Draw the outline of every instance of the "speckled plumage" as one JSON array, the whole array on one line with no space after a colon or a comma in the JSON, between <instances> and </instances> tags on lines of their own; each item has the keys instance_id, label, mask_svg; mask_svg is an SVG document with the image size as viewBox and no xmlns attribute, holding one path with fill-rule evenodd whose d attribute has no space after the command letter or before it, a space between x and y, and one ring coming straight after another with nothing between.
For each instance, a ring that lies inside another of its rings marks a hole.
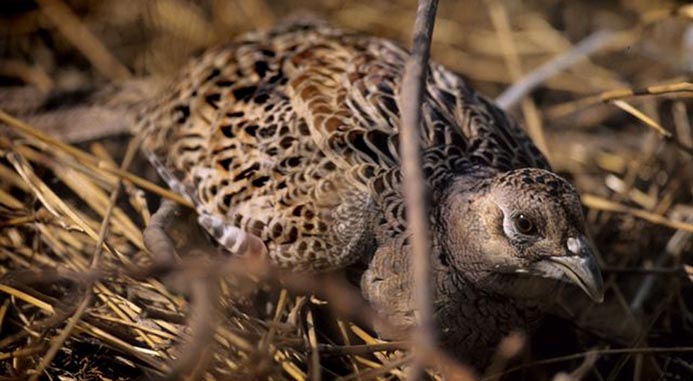
<instances>
[{"instance_id":1,"label":"speckled plumage","mask_svg":"<svg viewBox=\"0 0 693 381\"><path fill-rule=\"evenodd\" d=\"M360 282L365 296L399 328L415 324L398 148L399 111L398 104L407 51L387 40L350 33L319 23L292 23L270 31L244 35L233 43L211 50L187 66L168 89L140 115L137 131L143 135L143 149L169 185L195 203L201 224L221 244L234 253L242 251L249 234L263 240L274 263L299 271L324 271L342 268L362 259L369 265ZM538 316L535 304L525 300L547 295L555 289L540 278L558 279L566 275L542 262L557 257L582 256L577 251L588 251L578 196L569 184L551 172L548 163L526 135L502 110L470 88L459 76L431 62L422 109L421 135L424 171L431 196L433 253L434 307L443 345L461 355L483 362L498 340L512 329L525 327ZM520 234L516 230L518 216L532 220L533 234ZM601 290L601 278L582 288L596 296ZM395 337L402 333L381 329L382 336ZM575 276L595 276L593 266ZM517 273L538 275L528 281ZM564 241L571 237L574 246L568 250Z\"/></svg>"},{"instance_id":2,"label":"speckled plumage","mask_svg":"<svg viewBox=\"0 0 693 381\"><path fill-rule=\"evenodd\" d=\"M250 34L231 44L211 51L190 64L154 108L147 111L139 128L145 135L144 148L171 187L190 197L202 216L210 215L263 239L276 263L296 269L323 270L342 267L352 262L374 242L375 237L363 237L375 233L389 237L403 233L405 223L399 182L398 131L400 119L397 104L406 51L387 40L346 33L327 26L295 24L266 33ZM526 166L548 168L546 161L522 131L497 108L466 85L461 78L437 64L431 64L422 130L427 178L434 189L459 172L468 171L475 164L503 170ZM230 249L235 243L234 232L221 232L208 225L209 232Z\"/></svg>"}]
</instances>

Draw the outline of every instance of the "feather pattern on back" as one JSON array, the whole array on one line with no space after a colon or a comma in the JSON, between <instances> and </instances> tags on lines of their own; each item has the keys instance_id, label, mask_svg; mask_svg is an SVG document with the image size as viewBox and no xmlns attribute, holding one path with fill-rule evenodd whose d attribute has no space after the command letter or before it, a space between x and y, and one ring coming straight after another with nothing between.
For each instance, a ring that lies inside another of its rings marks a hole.
<instances>
[{"instance_id":1,"label":"feather pattern on back","mask_svg":"<svg viewBox=\"0 0 693 381\"><path fill-rule=\"evenodd\" d=\"M169 89L139 116L138 132L144 135L143 149L170 186L195 202L202 224L216 240L233 252L238 250L246 234L252 234L264 241L274 262L298 270L319 271L343 267L376 250L379 241L400 238L405 230L404 206L400 190L398 139L400 116L398 101L407 51L387 40L345 32L319 23L291 23L266 32L248 34L227 45L211 50L187 66ZM459 76L431 62L423 108L421 134L425 174L433 196L454 176L481 166L501 171L525 167L549 168L546 161L522 130L491 102L474 92Z\"/></svg>"}]
</instances>

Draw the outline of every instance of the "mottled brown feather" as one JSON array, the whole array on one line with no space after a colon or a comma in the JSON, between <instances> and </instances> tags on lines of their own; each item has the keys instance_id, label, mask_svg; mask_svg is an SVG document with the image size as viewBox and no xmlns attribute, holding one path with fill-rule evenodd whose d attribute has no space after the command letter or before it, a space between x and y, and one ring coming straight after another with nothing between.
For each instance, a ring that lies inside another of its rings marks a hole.
<instances>
[{"instance_id":1,"label":"mottled brown feather","mask_svg":"<svg viewBox=\"0 0 693 381\"><path fill-rule=\"evenodd\" d=\"M293 23L270 31L245 35L232 43L209 51L188 65L165 94L142 114L139 129L144 135L144 149L171 187L191 198L201 215L201 222L221 244L232 250L247 232L264 240L275 263L298 270L318 271L342 267L375 250L377 241L397 237L405 230L399 171L398 134L400 119L398 100L407 51L389 41L346 32L320 23ZM527 166L547 168L547 163L522 130L487 100L477 94L457 75L432 62L423 109L421 132L427 178L433 193L454 174L471 170L476 165L490 166L500 171Z\"/></svg>"}]
</instances>

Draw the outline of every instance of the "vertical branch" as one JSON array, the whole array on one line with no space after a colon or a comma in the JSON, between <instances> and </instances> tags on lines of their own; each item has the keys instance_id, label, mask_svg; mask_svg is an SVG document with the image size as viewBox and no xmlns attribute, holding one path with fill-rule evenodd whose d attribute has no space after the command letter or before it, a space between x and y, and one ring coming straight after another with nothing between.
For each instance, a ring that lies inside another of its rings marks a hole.
<instances>
[{"instance_id":1,"label":"vertical branch","mask_svg":"<svg viewBox=\"0 0 693 381\"><path fill-rule=\"evenodd\" d=\"M421 110L425 87L430 47L438 0L419 0L413 36L411 55L406 63L401 93L402 124L400 130L400 146L406 215L410 234L411 266L413 273L413 295L419 315L419 323L415 334L414 363L411 372L411 378L416 379L420 376L423 360L435 345L432 324L432 316L429 265L429 233L425 183L423 176L420 147L420 128Z\"/></svg>"}]
</instances>

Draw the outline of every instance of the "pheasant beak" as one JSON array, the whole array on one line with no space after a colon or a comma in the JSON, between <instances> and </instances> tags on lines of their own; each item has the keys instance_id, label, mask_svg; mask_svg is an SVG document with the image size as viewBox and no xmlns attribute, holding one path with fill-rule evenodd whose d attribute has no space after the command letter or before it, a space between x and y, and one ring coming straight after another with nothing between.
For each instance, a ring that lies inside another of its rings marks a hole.
<instances>
[{"instance_id":1,"label":"pheasant beak","mask_svg":"<svg viewBox=\"0 0 693 381\"><path fill-rule=\"evenodd\" d=\"M556 256L550 257L549 261L559 268L567 278L578 286L593 300L599 303L603 301L604 295L604 289L602 277L591 245L586 237L582 236L575 238L569 238L567 241L568 255Z\"/></svg>"},{"instance_id":2,"label":"pheasant beak","mask_svg":"<svg viewBox=\"0 0 693 381\"><path fill-rule=\"evenodd\" d=\"M598 303L602 302L604 297L604 287L602 277L591 245L586 237L581 236L576 238L568 238L566 245L569 252L546 258L532 265L531 271L539 274L544 277L567 281L578 286L594 301Z\"/></svg>"}]
</instances>

